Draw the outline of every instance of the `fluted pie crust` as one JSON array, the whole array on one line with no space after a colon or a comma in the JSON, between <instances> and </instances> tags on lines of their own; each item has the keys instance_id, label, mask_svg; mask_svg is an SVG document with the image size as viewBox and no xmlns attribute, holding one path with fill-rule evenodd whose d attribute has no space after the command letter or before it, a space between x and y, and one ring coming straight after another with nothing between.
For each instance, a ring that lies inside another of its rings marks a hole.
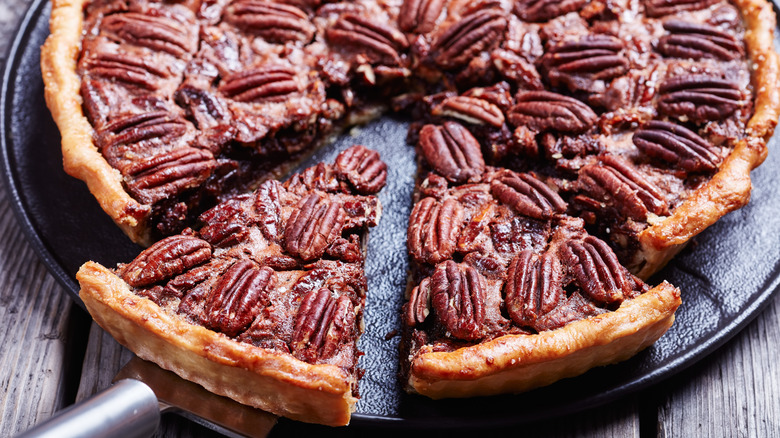
<instances>
[{"instance_id":1,"label":"fluted pie crust","mask_svg":"<svg viewBox=\"0 0 780 438\"><path fill-rule=\"evenodd\" d=\"M326 364L309 364L286 354L235 341L224 335L167 314L157 304L133 293L125 282L110 270L96 263L89 262L82 266L76 276L81 285L80 297L97 323L117 340L141 358L152 361L186 379L201 385L209 391L270 412L297 420L336 426L348 424L356 399L352 392L357 383L355 377L337 366Z\"/></svg>"},{"instance_id":2,"label":"fluted pie crust","mask_svg":"<svg viewBox=\"0 0 780 438\"><path fill-rule=\"evenodd\" d=\"M413 391L435 399L479 396L521 392L550 384L564 378L580 375L592 368L626 360L653 343L664 334L674 321L674 313L681 303L679 290L668 283L664 282L649 291L624 303L617 310L570 323L558 329L541 332L537 334L506 335L483 343L449 352L435 352L428 346L423 347L412 360L408 385Z\"/></svg>"}]
</instances>

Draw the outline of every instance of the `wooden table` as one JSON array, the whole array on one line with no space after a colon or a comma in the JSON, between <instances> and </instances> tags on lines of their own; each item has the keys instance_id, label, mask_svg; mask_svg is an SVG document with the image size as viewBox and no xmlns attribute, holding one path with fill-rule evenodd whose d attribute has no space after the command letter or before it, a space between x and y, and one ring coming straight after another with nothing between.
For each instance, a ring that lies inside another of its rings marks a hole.
<instances>
[{"instance_id":1,"label":"wooden table","mask_svg":"<svg viewBox=\"0 0 780 438\"><path fill-rule=\"evenodd\" d=\"M48 418L55 412L110 385L110 378L132 355L92 322L88 314L78 307L48 272L27 242L16 220L6 188L0 183L0 388L0 436L13 436ZM780 437L780 298L778 294L764 312L732 340L709 357L666 382L617 402L575 415L521 427L498 431L518 435L553 437L575 436L614 437ZM0 65L3 61L9 40L29 0L0 0ZM354 427L335 429L304 425L282 420L271 435L282 436L306 432L337 436L361 435L382 432ZM166 415L157 435L166 437L219 436L210 430L174 415Z\"/></svg>"}]
</instances>

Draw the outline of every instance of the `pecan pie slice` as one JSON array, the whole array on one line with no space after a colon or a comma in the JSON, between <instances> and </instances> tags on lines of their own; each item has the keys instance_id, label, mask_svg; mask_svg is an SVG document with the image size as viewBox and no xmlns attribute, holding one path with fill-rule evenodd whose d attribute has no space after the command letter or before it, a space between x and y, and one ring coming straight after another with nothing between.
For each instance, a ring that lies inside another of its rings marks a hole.
<instances>
[{"instance_id":1,"label":"pecan pie slice","mask_svg":"<svg viewBox=\"0 0 780 438\"><path fill-rule=\"evenodd\" d=\"M289 418L334 425L347 424L356 401L359 351L356 344L360 334L367 287L363 269L366 231L380 221L381 205L375 195L385 184L386 166L373 151L358 145L341 153L334 165L322 164L291 177L285 184L269 179L253 193L232 198L201 214L197 228L160 240L142 252L136 259L113 270L89 261L76 275L82 287L80 296L97 323L139 356L202 385L211 391ZM360 181L360 191L352 185Z\"/></svg>"},{"instance_id":2,"label":"pecan pie slice","mask_svg":"<svg viewBox=\"0 0 780 438\"><path fill-rule=\"evenodd\" d=\"M434 182L446 179L435 170L419 184L417 201L409 221L408 245L413 267L410 283L411 293L402 313L403 333L401 348L403 382L407 389L433 398L474 396L523 391L582 373L593 367L621 361L652 344L671 326L680 300L680 291L665 282L653 289L623 267L609 244L585 231L584 220L566 215L569 206L539 175L487 167L478 181L447 187ZM427 146L425 135L436 135L436 130L424 129L420 141L421 154L428 163L450 158ZM448 169L433 163L432 169Z\"/></svg>"}]
</instances>

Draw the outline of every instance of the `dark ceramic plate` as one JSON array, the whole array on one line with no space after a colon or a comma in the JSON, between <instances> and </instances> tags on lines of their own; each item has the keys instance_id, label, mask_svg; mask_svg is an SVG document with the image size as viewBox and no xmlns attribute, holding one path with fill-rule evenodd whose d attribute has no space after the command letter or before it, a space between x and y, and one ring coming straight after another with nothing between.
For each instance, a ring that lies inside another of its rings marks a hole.
<instances>
[{"instance_id":1,"label":"dark ceramic plate","mask_svg":"<svg viewBox=\"0 0 780 438\"><path fill-rule=\"evenodd\" d=\"M338 152L356 142L378 149L390 166L389 183L380 196L385 212L380 225L371 232L367 268L370 291L365 317L367 330L360 343L366 354L361 364L366 370L354 422L385 426L426 427L510 424L543 419L593 407L652 385L695 363L731 338L760 312L778 287L780 262L780 190L780 156L774 152L753 175L755 188L749 206L727 216L701 235L663 271L650 281L653 285L665 278L685 291L675 324L657 343L625 363L595 369L582 376L524 394L461 400L435 401L403 393L396 381L398 337L386 341L386 336L398 328L407 267L405 234L415 167L412 148L405 144L406 123L387 117L350 133L309 161L332 160ZM60 136L45 105L39 63L40 47L48 34L49 4L44 0L35 0L24 18L7 59L0 98L0 129L4 174L20 220L33 246L57 279L79 301L74 275L81 264L90 258L108 266L131 260L139 251L103 213L83 183L66 175L61 168ZM769 148L776 149L776 137Z\"/></svg>"}]
</instances>

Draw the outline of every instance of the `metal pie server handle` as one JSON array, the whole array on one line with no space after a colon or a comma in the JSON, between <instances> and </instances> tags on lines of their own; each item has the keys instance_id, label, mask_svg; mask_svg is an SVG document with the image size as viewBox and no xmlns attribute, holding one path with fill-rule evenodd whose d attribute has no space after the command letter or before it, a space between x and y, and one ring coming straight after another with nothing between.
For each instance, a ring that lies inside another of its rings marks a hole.
<instances>
[{"instance_id":1,"label":"metal pie server handle","mask_svg":"<svg viewBox=\"0 0 780 438\"><path fill-rule=\"evenodd\" d=\"M132 379L124 379L91 397L60 412L48 420L24 433L16 438L84 438L88 437L102 438L117 437L138 438L151 436L156 430L160 421L160 413L157 396L144 382Z\"/></svg>"}]
</instances>

